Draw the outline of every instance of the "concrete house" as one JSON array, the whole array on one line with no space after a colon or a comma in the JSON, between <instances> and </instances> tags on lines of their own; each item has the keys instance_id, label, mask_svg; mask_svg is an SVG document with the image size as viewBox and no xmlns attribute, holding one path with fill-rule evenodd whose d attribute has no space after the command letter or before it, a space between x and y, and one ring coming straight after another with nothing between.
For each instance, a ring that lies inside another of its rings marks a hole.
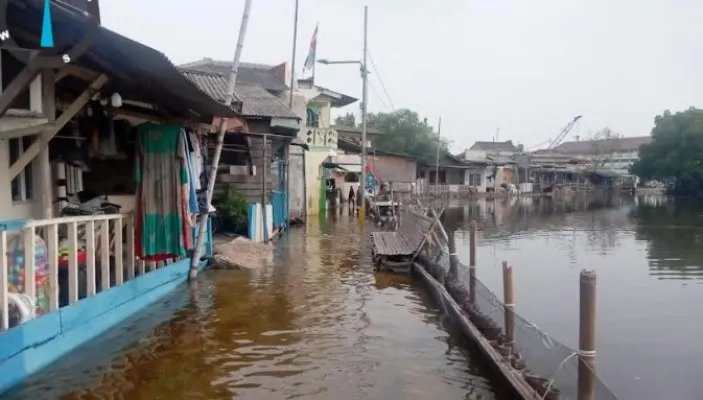
<instances>
[{"instance_id":1,"label":"concrete house","mask_svg":"<svg viewBox=\"0 0 703 400\"><path fill-rule=\"evenodd\" d=\"M551 150L555 153L572 156L578 156L586 163L591 164L593 168L611 171L618 174L624 175L629 174L629 167L639 159L639 149L643 146L651 143L651 136L615 138L596 140L573 141L562 143Z\"/></svg>"},{"instance_id":2,"label":"concrete house","mask_svg":"<svg viewBox=\"0 0 703 400\"><path fill-rule=\"evenodd\" d=\"M272 191L285 191L284 171L279 171L284 165L285 151L297 135L300 118L281 100L275 94L278 87L273 79L263 79L255 73L249 75L258 78L258 82L238 82L235 88L235 101L240 103L241 116L228 120L228 134L225 136L216 189L219 194L232 187L249 202L261 202L262 195L269 199ZM209 68L210 64L198 65L180 66L180 72L204 92L221 101L224 99L227 86L227 77L220 72L214 72ZM246 63L241 74L246 79L251 68ZM264 138L262 134L266 134L266 149L264 149ZM266 181L263 185L264 167ZM219 122L212 125L218 128Z\"/></svg>"}]
</instances>

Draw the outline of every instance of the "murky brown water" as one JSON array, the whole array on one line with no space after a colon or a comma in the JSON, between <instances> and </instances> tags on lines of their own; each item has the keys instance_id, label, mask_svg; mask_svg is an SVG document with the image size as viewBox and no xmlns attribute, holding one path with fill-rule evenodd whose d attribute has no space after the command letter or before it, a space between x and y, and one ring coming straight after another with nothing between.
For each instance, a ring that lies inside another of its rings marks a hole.
<instances>
[{"instance_id":1,"label":"murky brown water","mask_svg":"<svg viewBox=\"0 0 703 400\"><path fill-rule=\"evenodd\" d=\"M274 263L256 271L208 271L201 276L199 292L191 294L186 286L179 287L175 293L69 357L7 398L18 399L226 399L237 398L270 399L493 399L495 390L484 376L483 368L474 363L458 335L449 334L442 317L405 278L375 274L369 265L358 258L360 241L368 235L360 234L358 222L345 215L296 231L278 244Z\"/></svg>"}]
</instances>

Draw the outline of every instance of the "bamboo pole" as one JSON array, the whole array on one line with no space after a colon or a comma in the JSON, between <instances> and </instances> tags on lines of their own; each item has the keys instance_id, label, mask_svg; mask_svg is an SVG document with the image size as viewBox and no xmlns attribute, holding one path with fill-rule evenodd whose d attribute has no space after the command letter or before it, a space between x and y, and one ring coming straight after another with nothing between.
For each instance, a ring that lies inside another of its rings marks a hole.
<instances>
[{"instance_id":1,"label":"bamboo pole","mask_svg":"<svg viewBox=\"0 0 703 400\"><path fill-rule=\"evenodd\" d=\"M448 245L450 264L450 268L449 272L450 276L454 277L458 277L458 258L456 254L455 232L451 229L448 233Z\"/></svg>"},{"instance_id":2,"label":"bamboo pole","mask_svg":"<svg viewBox=\"0 0 703 400\"><path fill-rule=\"evenodd\" d=\"M512 355L515 344L515 309L514 298L513 271L512 266L508 266L507 262L502 262L503 280L503 294L505 326L506 346L509 354Z\"/></svg>"},{"instance_id":3,"label":"bamboo pole","mask_svg":"<svg viewBox=\"0 0 703 400\"><path fill-rule=\"evenodd\" d=\"M262 139L263 143L262 150L262 166L261 170L262 180L262 192L261 196L262 210L263 236L264 242L267 242L270 238L268 237L267 216L267 194L266 196L267 188L267 173L270 165L267 161L268 156L267 153L267 136L265 133Z\"/></svg>"},{"instance_id":4,"label":"bamboo pole","mask_svg":"<svg viewBox=\"0 0 703 400\"><path fill-rule=\"evenodd\" d=\"M232 65L229 76L227 90L224 103L227 107L231 106L234 96L235 85L250 13L251 10L252 0L246 0L243 11L238 40ZM223 145L224 136L227 129L228 118L225 117L220 120L219 132L217 138L217 146L214 152L206 194L206 207L210 206L212 200L219 162ZM200 257L207 229L207 223L209 215L207 211L201 213L198 218L199 228L194 251L192 256L189 274L189 280L193 280L197 277L200 261Z\"/></svg>"},{"instance_id":5,"label":"bamboo pole","mask_svg":"<svg viewBox=\"0 0 703 400\"><path fill-rule=\"evenodd\" d=\"M582 270L580 276L580 309L579 354L578 377L578 400L595 400L596 396L596 369L595 360L596 350L595 346L596 306L596 275L594 270Z\"/></svg>"},{"instance_id":6,"label":"bamboo pole","mask_svg":"<svg viewBox=\"0 0 703 400\"><path fill-rule=\"evenodd\" d=\"M469 285L469 300L471 304L475 304L476 294L476 239L476 235L477 225L475 220L472 220L470 224L470 246Z\"/></svg>"},{"instance_id":7,"label":"bamboo pole","mask_svg":"<svg viewBox=\"0 0 703 400\"><path fill-rule=\"evenodd\" d=\"M472 220L470 224L470 234L469 238L470 244L470 267L476 267L476 237L477 225L475 220Z\"/></svg>"}]
</instances>

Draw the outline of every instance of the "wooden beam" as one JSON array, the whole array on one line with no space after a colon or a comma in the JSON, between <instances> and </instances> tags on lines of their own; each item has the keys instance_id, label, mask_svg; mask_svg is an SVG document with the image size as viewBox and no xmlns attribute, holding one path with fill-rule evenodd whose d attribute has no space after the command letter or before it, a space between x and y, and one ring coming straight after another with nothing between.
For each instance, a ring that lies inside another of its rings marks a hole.
<instances>
[{"instance_id":1,"label":"wooden beam","mask_svg":"<svg viewBox=\"0 0 703 400\"><path fill-rule=\"evenodd\" d=\"M39 136L24 152L10 168L9 173L9 180L14 179L34 158L63 127L87 104L108 81L107 76L101 75L79 96L73 102L56 120L52 129Z\"/></svg>"},{"instance_id":2,"label":"wooden beam","mask_svg":"<svg viewBox=\"0 0 703 400\"><path fill-rule=\"evenodd\" d=\"M38 63L31 61L12 81L0 95L0 116L4 115L18 95L28 88L31 83L37 76L41 72Z\"/></svg>"},{"instance_id":3,"label":"wooden beam","mask_svg":"<svg viewBox=\"0 0 703 400\"><path fill-rule=\"evenodd\" d=\"M72 75L84 80L88 81L92 81L96 79L99 75L99 73L90 70L79 66L69 64L61 68L55 76L54 81L57 82L66 77Z\"/></svg>"},{"instance_id":4,"label":"wooden beam","mask_svg":"<svg viewBox=\"0 0 703 400\"><path fill-rule=\"evenodd\" d=\"M46 123L11 129L10 130L0 131L0 140L4 140L26 136L40 134L51 129L55 124L48 122Z\"/></svg>"},{"instance_id":5,"label":"wooden beam","mask_svg":"<svg viewBox=\"0 0 703 400\"><path fill-rule=\"evenodd\" d=\"M51 165L49 157L49 151L48 146L43 146L38 156L40 163L40 175L39 179L42 208L42 217L46 219L53 218L53 206L54 194ZM54 79L55 69L44 69L41 74L42 110L48 121L47 126L52 127L56 117L56 112L55 81Z\"/></svg>"},{"instance_id":6,"label":"wooden beam","mask_svg":"<svg viewBox=\"0 0 703 400\"><path fill-rule=\"evenodd\" d=\"M113 111L114 115L145 120L158 123L169 122L178 123L193 128L197 128L209 130L211 129L212 125L206 123L196 122L190 120L162 115L155 113L151 110L144 109L143 111L124 108L115 108Z\"/></svg>"}]
</instances>

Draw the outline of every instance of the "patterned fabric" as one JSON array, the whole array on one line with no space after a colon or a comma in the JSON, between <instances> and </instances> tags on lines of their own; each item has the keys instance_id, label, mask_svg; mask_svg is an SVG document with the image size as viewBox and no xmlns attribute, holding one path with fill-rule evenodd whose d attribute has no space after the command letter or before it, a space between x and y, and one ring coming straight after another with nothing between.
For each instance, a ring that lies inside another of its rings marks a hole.
<instances>
[{"instance_id":1,"label":"patterned fabric","mask_svg":"<svg viewBox=\"0 0 703 400\"><path fill-rule=\"evenodd\" d=\"M6 254L8 268L8 292L13 293L21 294L25 292L25 283L24 242L20 233L8 233L7 245L9 250ZM36 310L36 315L41 315L48 311L50 306L49 299L50 283L49 279L47 249L46 243L39 236L35 236L35 258L34 262L35 274Z\"/></svg>"},{"instance_id":2,"label":"patterned fabric","mask_svg":"<svg viewBox=\"0 0 703 400\"><path fill-rule=\"evenodd\" d=\"M186 256L186 251L192 247L186 202L189 191L187 166L186 161L187 154L181 127L177 125L164 125L145 123L138 128L138 154L135 180L138 186L137 203L137 255L144 260L162 260L166 258Z\"/></svg>"}]
</instances>

